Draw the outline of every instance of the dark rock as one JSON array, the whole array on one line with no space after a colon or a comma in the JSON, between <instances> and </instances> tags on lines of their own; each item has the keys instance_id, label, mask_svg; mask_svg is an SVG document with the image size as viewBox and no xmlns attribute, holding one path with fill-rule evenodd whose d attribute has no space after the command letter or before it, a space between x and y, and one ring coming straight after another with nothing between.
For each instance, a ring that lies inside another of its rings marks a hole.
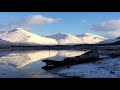
<instances>
[{"instance_id":1,"label":"dark rock","mask_svg":"<svg viewBox=\"0 0 120 90\"><path fill-rule=\"evenodd\" d=\"M111 74L115 74L115 72L111 71L110 72Z\"/></svg>"},{"instance_id":2,"label":"dark rock","mask_svg":"<svg viewBox=\"0 0 120 90\"><path fill-rule=\"evenodd\" d=\"M6 75L6 73L1 73L4 75Z\"/></svg>"}]
</instances>

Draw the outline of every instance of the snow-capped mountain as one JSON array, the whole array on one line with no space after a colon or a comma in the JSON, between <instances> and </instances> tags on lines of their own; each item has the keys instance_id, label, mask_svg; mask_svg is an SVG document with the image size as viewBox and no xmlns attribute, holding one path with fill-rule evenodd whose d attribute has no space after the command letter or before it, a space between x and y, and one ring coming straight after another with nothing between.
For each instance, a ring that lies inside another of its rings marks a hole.
<instances>
[{"instance_id":1,"label":"snow-capped mountain","mask_svg":"<svg viewBox=\"0 0 120 90\"><path fill-rule=\"evenodd\" d=\"M46 35L46 37L53 38L57 40L66 38L67 37L71 36L72 38L73 35L66 33L59 33L51 35Z\"/></svg>"},{"instance_id":2,"label":"snow-capped mountain","mask_svg":"<svg viewBox=\"0 0 120 90\"><path fill-rule=\"evenodd\" d=\"M0 35L0 46L1 44L5 45L3 44L12 45L10 44L17 45L33 45L31 46L36 45L68 45L83 44L93 44L98 43L107 39L107 38L101 36L88 33L83 34L75 36L67 33L60 33L51 35L47 35L43 36L45 35L42 36L31 33L25 30L20 28L16 28L16 29L11 30Z\"/></svg>"},{"instance_id":3,"label":"snow-capped mountain","mask_svg":"<svg viewBox=\"0 0 120 90\"><path fill-rule=\"evenodd\" d=\"M114 43L120 41L120 37L118 37L114 39L108 39L100 42L100 44L107 44Z\"/></svg>"},{"instance_id":4,"label":"snow-capped mountain","mask_svg":"<svg viewBox=\"0 0 120 90\"><path fill-rule=\"evenodd\" d=\"M16 45L54 45L59 43L55 40L50 38L43 37L35 34L33 34L27 31L20 28L15 28L17 29L11 30L9 31L2 35L1 34L1 39L4 40L14 43Z\"/></svg>"},{"instance_id":5,"label":"snow-capped mountain","mask_svg":"<svg viewBox=\"0 0 120 90\"><path fill-rule=\"evenodd\" d=\"M108 39L106 38L101 36L88 33L83 34L75 36L70 34L64 33L57 33L59 34L49 35L44 36L46 37L55 39L59 42L58 43L63 45L64 44L93 44L98 43L102 41Z\"/></svg>"},{"instance_id":6,"label":"snow-capped mountain","mask_svg":"<svg viewBox=\"0 0 120 90\"><path fill-rule=\"evenodd\" d=\"M107 40L107 38L103 37L102 36L89 33L83 33L85 34L77 35L77 37L78 37L82 40L80 41L84 41L82 42L88 44L93 44L98 43L102 41Z\"/></svg>"},{"instance_id":7,"label":"snow-capped mountain","mask_svg":"<svg viewBox=\"0 0 120 90\"><path fill-rule=\"evenodd\" d=\"M62 45L71 44L75 44L82 43L80 39L77 37L73 35L65 33L57 33L59 34L49 35L45 37L56 39L58 42L58 44Z\"/></svg>"}]
</instances>

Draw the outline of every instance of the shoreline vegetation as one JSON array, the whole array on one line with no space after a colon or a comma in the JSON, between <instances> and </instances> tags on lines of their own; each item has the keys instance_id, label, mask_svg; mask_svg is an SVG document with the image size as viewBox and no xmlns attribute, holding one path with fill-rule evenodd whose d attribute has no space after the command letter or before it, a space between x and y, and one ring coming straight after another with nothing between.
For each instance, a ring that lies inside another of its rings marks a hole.
<instances>
[{"instance_id":1,"label":"shoreline vegetation","mask_svg":"<svg viewBox=\"0 0 120 90\"><path fill-rule=\"evenodd\" d=\"M119 49L120 48L119 44L111 43L113 44L85 44L71 45L48 45L34 46L25 45L27 46L18 45L16 46L17 45L13 46L15 45L7 46L0 46L0 49L5 49L20 50L74 50L89 49L90 50L96 48L97 46L97 49L109 49L107 50L111 49L109 50L113 49L117 49L115 48Z\"/></svg>"}]
</instances>

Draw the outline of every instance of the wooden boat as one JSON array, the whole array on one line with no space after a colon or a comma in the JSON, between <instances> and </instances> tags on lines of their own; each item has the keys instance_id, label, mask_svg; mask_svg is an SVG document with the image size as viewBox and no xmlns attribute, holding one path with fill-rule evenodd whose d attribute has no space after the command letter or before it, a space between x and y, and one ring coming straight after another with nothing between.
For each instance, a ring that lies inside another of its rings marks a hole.
<instances>
[{"instance_id":1,"label":"wooden boat","mask_svg":"<svg viewBox=\"0 0 120 90\"><path fill-rule=\"evenodd\" d=\"M92 50L80 56L73 57L67 58L66 58L62 61L49 60L47 59L48 60L43 60L43 62L45 62L47 64L43 69L46 67L47 68L51 67L55 68L53 67L58 67L70 65L74 65L84 63L95 61L99 59L99 54L97 49L93 49L95 50Z\"/></svg>"}]
</instances>

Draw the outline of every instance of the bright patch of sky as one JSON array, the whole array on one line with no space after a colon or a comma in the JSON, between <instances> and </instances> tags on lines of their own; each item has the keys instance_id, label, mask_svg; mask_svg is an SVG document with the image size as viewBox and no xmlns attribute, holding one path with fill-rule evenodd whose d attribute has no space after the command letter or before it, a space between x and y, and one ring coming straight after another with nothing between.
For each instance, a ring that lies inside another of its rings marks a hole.
<instances>
[{"instance_id":1,"label":"bright patch of sky","mask_svg":"<svg viewBox=\"0 0 120 90\"><path fill-rule=\"evenodd\" d=\"M31 32L37 34L53 34L62 32L65 33L69 33L74 35L78 35L84 33L91 33L100 35L108 37L116 37L120 35L120 12L0 12L0 31L8 30L19 27L24 28L25 28Z\"/></svg>"}]
</instances>

